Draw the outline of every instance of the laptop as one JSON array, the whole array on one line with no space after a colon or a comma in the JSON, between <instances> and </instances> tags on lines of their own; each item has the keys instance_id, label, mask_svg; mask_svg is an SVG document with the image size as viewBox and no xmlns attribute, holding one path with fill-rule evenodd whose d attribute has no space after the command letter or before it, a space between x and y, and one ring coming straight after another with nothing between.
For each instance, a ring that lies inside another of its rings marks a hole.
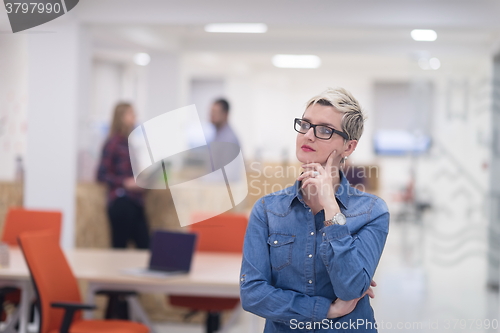
<instances>
[{"instance_id":1,"label":"laptop","mask_svg":"<svg viewBox=\"0 0 500 333\"><path fill-rule=\"evenodd\" d=\"M188 273L190 269L196 242L197 234L165 231L157 231L152 235L151 246L151 254L148 268L136 268L128 269L124 271L127 274L143 276L162 277L173 275L184 274Z\"/></svg>"}]
</instances>

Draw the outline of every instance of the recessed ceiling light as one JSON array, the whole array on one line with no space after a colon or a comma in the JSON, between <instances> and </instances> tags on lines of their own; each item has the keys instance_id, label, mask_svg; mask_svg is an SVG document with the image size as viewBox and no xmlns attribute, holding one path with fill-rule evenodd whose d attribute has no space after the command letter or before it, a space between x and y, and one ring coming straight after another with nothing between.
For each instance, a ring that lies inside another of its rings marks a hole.
<instances>
[{"instance_id":1,"label":"recessed ceiling light","mask_svg":"<svg viewBox=\"0 0 500 333\"><path fill-rule=\"evenodd\" d=\"M411 31L411 35L414 40L419 41L435 41L437 38L437 34L434 30L426 29L415 29Z\"/></svg>"},{"instance_id":2,"label":"recessed ceiling light","mask_svg":"<svg viewBox=\"0 0 500 333\"><path fill-rule=\"evenodd\" d=\"M267 25L262 23L215 23L213 24L207 24L204 28L206 32L223 33L263 33L267 32Z\"/></svg>"},{"instance_id":3,"label":"recessed ceiling light","mask_svg":"<svg viewBox=\"0 0 500 333\"><path fill-rule=\"evenodd\" d=\"M134 60L135 64L142 66L144 66L148 65L151 59L148 53L138 53L134 55Z\"/></svg>"},{"instance_id":4,"label":"recessed ceiling light","mask_svg":"<svg viewBox=\"0 0 500 333\"><path fill-rule=\"evenodd\" d=\"M272 57L272 61L273 65L280 68L318 68L321 64L321 60L318 56L314 55L296 55L278 54Z\"/></svg>"}]
</instances>

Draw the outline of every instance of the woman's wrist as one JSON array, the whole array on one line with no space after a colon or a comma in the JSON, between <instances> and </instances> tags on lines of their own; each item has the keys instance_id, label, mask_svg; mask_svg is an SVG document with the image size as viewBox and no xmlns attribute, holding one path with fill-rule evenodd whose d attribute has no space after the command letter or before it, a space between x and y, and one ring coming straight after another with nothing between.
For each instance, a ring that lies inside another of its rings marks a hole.
<instances>
[{"instance_id":1,"label":"woman's wrist","mask_svg":"<svg viewBox=\"0 0 500 333\"><path fill-rule=\"evenodd\" d=\"M325 220L327 220L333 218L336 214L341 212L339 207L337 203L335 201L334 203L326 205L325 204L324 210Z\"/></svg>"}]
</instances>

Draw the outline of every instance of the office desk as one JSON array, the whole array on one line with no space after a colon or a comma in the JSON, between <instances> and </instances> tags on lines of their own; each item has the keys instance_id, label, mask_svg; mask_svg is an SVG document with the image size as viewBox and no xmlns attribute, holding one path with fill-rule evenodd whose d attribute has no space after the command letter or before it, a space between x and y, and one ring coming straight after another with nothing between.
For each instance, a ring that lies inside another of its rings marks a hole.
<instances>
[{"instance_id":1,"label":"office desk","mask_svg":"<svg viewBox=\"0 0 500 333\"><path fill-rule=\"evenodd\" d=\"M128 268L146 267L149 260L149 250L79 250L67 251L67 257L77 278L86 281L90 288L97 286L113 289L122 289L126 286L133 286L135 290L143 292L163 292L171 294L176 294L206 296L222 296L239 297L239 274L241 263L241 255L216 253L195 253L193 260L190 273L185 275L175 275L160 278L154 277L128 275L122 272Z\"/></svg>"},{"instance_id":2,"label":"office desk","mask_svg":"<svg viewBox=\"0 0 500 333\"><path fill-rule=\"evenodd\" d=\"M239 297L239 273L241 262L241 254L195 253L190 273L185 275L179 275L162 278L126 275L122 272L128 268L146 267L149 259L149 251L145 250L78 249L65 251L67 259L77 279L88 283L87 302L92 303L95 291L101 289L124 290L133 290L146 293L159 293L204 296L220 296ZM29 273L20 249L10 248L10 267L0 269L0 281L4 286L9 282L14 282L23 288L22 296L24 301L21 308L21 327L20 332L26 332L26 325L28 316L29 302L33 292L29 278ZM141 320L150 325L146 315L135 298L133 308L138 314Z\"/></svg>"}]
</instances>

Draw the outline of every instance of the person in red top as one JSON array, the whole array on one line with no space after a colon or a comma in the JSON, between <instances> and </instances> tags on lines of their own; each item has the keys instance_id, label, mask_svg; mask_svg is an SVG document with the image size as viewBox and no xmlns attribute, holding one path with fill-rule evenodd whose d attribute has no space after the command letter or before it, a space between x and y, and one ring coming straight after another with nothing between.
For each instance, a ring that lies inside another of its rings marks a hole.
<instances>
[{"instance_id":1,"label":"person in red top","mask_svg":"<svg viewBox=\"0 0 500 333\"><path fill-rule=\"evenodd\" d=\"M118 103L115 108L109 135L104 145L98 170L97 179L107 185L108 215L111 226L112 242L113 248L125 248L130 238L134 241L137 248L144 249L149 249L149 229L144 210L143 189L138 186L134 180L128 145L128 136L134 128L136 117L132 105L128 103Z\"/></svg>"}]
</instances>

